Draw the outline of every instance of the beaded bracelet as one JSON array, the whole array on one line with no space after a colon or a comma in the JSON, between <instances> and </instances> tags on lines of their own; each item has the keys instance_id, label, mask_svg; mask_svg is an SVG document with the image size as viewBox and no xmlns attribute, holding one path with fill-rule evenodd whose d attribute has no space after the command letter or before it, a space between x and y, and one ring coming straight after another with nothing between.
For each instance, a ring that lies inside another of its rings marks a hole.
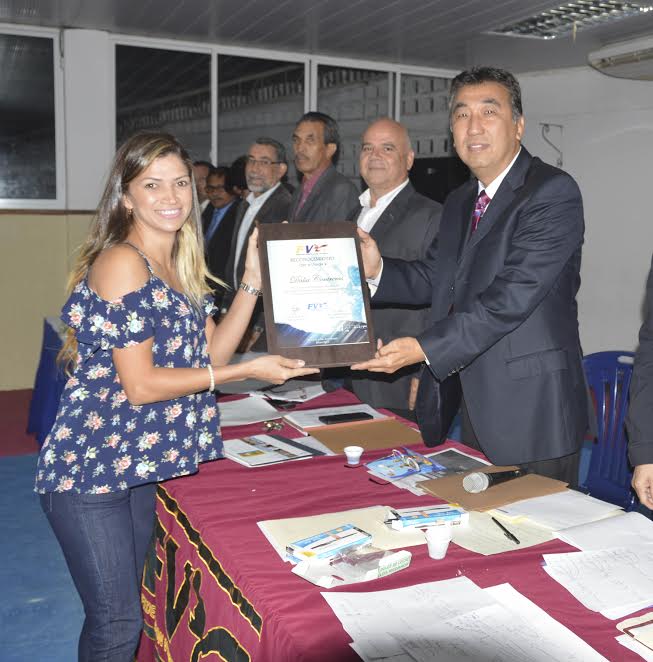
<instances>
[{"instance_id":1,"label":"beaded bracelet","mask_svg":"<svg viewBox=\"0 0 653 662\"><path fill-rule=\"evenodd\" d=\"M207 367L209 374L210 378L210 382L209 391L211 393L215 391L215 381L214 372L213 368L211 364L208 364Z\"/></svg>"}]
</instances>

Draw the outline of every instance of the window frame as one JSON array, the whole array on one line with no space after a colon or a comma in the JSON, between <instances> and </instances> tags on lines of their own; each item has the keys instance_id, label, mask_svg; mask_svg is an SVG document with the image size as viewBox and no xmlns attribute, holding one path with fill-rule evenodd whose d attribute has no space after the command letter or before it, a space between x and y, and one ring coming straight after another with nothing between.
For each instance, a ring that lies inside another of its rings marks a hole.
<instances>
[{"instance_id":1,"label":"window frame","mask_svg":"<svg viewBox=\"0 0 653 662\"><path fill-rule=\"evenodd\" d=\"M0 23L0 34L30 37L47 38L52 39L54 104L55 154L55 165L56 193L55 198L0 198L0 210L63 210L65 206L65 197L66 183L65 179L66 155L64 116L64 85L60 30L56 29L35 27Z\"/></svg>"}]
</instances>

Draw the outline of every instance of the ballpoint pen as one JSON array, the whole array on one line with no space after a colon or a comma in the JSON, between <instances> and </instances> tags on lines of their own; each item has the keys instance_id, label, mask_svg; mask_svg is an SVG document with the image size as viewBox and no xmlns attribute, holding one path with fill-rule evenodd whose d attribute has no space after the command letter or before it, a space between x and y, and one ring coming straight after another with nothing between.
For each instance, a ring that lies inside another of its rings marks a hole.
<instances>
[{"instance_id":1,"label":"ballpoint pen","mask_svg":"<svg viewBox=\"0 0 653 662\"><path fill-rule=\"evenodd\" d=\"M500 522L494 517L491 517L492 521L503 531L504 536L516 544L520 544L519 539L511 532Z\"/></svg>"}]
</instances>

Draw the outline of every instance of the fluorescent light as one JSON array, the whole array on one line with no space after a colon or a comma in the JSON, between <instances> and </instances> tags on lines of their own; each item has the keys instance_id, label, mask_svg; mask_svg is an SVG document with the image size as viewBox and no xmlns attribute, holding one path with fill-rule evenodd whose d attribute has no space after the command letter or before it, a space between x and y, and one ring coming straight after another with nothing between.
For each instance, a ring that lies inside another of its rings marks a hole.
<instances>
[{"instance_id":1,"label":"fluorescent light","mask_svg":"<svg viewBox=\"0 0 653 662\"><path fill-rule=\"evenodd\" d=\"M520 21L490 30L488 34L545 39L552 39L589 28L644 14L653 10L653 6L642 2L623 2L612 0L599 1L589 0L577 0L573 2L569 2Z\"/></svg>"}]
</instances>

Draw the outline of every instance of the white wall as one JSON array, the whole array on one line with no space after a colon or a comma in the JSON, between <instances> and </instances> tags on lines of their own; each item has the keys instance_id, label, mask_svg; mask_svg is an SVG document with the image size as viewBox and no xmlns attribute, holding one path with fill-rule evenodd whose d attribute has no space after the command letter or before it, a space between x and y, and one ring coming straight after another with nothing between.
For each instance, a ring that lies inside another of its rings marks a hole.
<instances>
[{"instance_id":1,"label":"white wall","mask_svg":"<svg viewBox=\"0 0 653 662\"><path fill-rule=\"evenodd\" d=\"M542 140L540 122L564 125L562 131L552 128L548 137L563 150L563 168L575 177L583 194L586 226L579 305L580 332L584 353L606 350L633 350L637 344L637 334L641 323L644 288L653 250L653 207L650 202L653 185L653 82L611 78L586 67L519 76L526 121L524 144L530 152L555 165L557 154Z\"/></svg>"}]
</instances>

